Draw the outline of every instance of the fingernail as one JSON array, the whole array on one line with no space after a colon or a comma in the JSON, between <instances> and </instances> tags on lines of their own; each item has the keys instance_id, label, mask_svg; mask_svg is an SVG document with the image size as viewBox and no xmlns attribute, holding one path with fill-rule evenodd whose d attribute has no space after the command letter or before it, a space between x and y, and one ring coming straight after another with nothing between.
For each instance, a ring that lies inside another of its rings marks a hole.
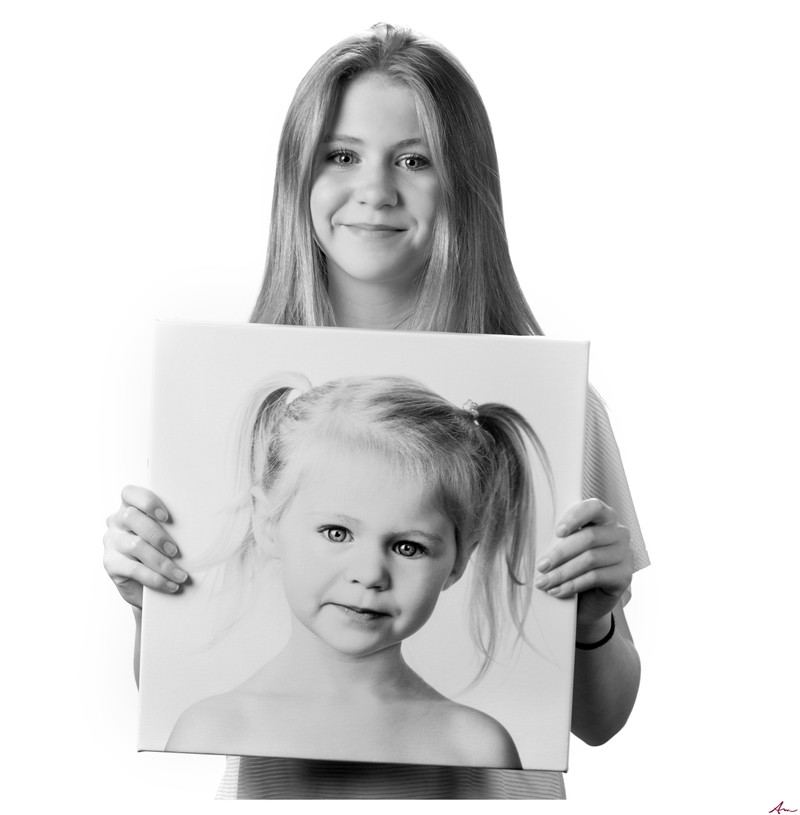
<instances>
[{"instance_id":1,"label":"fingernail","mask_svg":"<svg viewBox=\"0 0 800 815\"><path fill-rule=\"evenodd\" d=\"M179 589L179 585L170 581L168 581L165 585L165 586L169 591L174 592L178 590Z\"/></svg>"},{"instance_id":2,"label":"fingernail","mask_svg":"<svg viewBox=\"0 0 800 815\"><path fill-rule=\"evenodd\" d=\"M547 594L551 596L558 596L561 592L561 588L562 587L558 586L547 590Z\"/></svg>"},{"instance_id":3,"label":"fingernail","mask_svg":"<svg viewBox=\"0 0 800 815\"><path fill-rule=\"evenodd\" d=\"M537 565L537 569L541 572L546 572L551 568L551 564L548 558L542 558Z\"/></svg>"},{"instance_id":4,"label":"fingernail","mask_svg":"<svg viewBox=\"0 0 800 815\"><path fill-rule=\"evenodd\" d=\"M170 557L174 557L177 553L177 547L173 542L167 541L164 545L164 553Z\"/></svg>"},{"instance_id":5,"label":"fingernail","mask_svg":"<svg viewBox=\"0 0 800 815\"><path fill-rule=\"evenodd\" d=\"M171 571L173 578L179 582L184 582L187 578L189 574L180 569L176 568Z\"/></svg>"},{"instance_id":6,"label":"fingernail","mask_svg":"<svg viewBox=\"0 0 800 815\"><path fill-rule=\"evenodd\" d=\"M567 524L561 523L556 527L555 532L556 536L562 537L566 535L567 531Z\"/></svg>"},{"instance_id":7,"label":"fingernail","mask_svg":"<svg viewBox=\"0 0 800 815\"><path fill-rule=\"evenodd\" d=\"M165 523L168 519L168 515L165 510L161 508L157 508L154 513L157 520Z\"/></svg>"},{"instance_id":8,"label":"fingernail","mask_svg":"<svg viewBox=\"0 0 800 815\"><path fill-rule=\"evenodd\" d=\"M534 581L534 585L536 588L543 589L548 585L549 580L546 576L540 575Z\"/></svg>"}]
</instances>

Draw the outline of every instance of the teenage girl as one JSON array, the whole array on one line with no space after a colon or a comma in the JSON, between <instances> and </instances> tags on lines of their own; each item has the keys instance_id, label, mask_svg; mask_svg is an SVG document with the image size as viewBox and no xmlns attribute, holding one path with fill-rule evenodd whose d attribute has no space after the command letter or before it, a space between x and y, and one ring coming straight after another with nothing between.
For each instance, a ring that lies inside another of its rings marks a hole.
<instances>
[{"instance_id":1,"label":"teenage girl","mask_svg":"<svg viewBox=\"0 0 800 815\"><path fill-rule=\"evenodd\" d=\"M406 31L383 24L330 48L302 80L289 109L280 140L265 278L250 320L267 323L524 335L541 333L516 279L506 242L496 156L487 114L474 84L456 59L440 45ZM641 666L622 610L634 569L648 563L616 446L600 399L590 391L586 439L585 500L570 509L555 527L556 543L537 564L536 587L556 597L579 597L572 731L589 744L602 744L626 723L637 694ZM464 771L419 768L414 775L403 765L331 765L325 762L231 759L221 792L242 797L564 797L561 776L508 770ZM133 606L137 627L135 666L137 662L143 586L175 593L188 578L177 561L179 549L168 533L169 510L157 496L142 487L125 487L120 508L108 518L104 564L124 599Z\"/></svg>"},{"instance_id":2,"label":"teenage girl","mask_svg":"<svg viewBox=\"0 0 800 815\"><path fill-rule=\"evenodd\" d=\"M428 621L441 594L461 577L469 561L473 560L473 636L484 657L484 671L494 656L506 613L521 636L530 600L535 546L535 498L528 450L535 451L548 476L547 458L533 429L515 409L495 403L458 408L413 380L401 377L350 377L313 388L298 375L273 377L256 395L248 411L241 456L249 492L243 505L250 524L235 557L243 565L258 559L259 550L277 561L292 621L288 643L261 670L229 692L196 703L181 716L167 744L168 750L489 767L521 768L518 752L507 730L489 715L448 699L425 682L403 659L401 644Z\"/></svg>"}]
</instances>

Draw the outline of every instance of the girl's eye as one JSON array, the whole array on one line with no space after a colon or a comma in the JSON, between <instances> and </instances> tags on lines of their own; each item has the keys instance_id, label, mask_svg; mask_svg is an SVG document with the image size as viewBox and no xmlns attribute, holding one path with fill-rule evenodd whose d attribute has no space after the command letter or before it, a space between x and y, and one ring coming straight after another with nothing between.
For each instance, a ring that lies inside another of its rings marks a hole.
<instances>
[{"instance_id":1,"label":"girl's eye","mask_svg":"<svg viewBox=\"0 0 800 815\"><path fill-rule=\"evenodd\" d=\"M418 557L425 554L426 552L425 548L420 544L410 541L400 541L394 545L394 551L398 554L405 558L411 558Z\"/></svg>"},{"instance_id":2,"label":"girl's eye","mask_svg":"<svg viewBox=\"0 0 800 815\"><path fill-rule=\"evenodd\" d=\"M339 167L348 167L354 165L356 162L356 157L353 152L342 148L343 149L338 149L330 153L326 156L326 160Z\"/></svg>"},{"instance_id":3,"label":"girl's eye","mask_svg":"<svg viewBox=\"0 0 800 815\"><path fill-rule=\"evenodd\" d=\"M324 527L320 530L327 540L333 543L346 543L352 541L352 535L346 528L337 526L327 526L329 527Z\"/></svg>"},{"instance_id":4,"label":"girl's eye","mask_svg":"<svg viewBox=\"0 0 800 815\"><path fill-rule=\"evenodd\" d=\"M424 169L430 166L430 162L423 156L416 154L404 155L398 160L397 164L401 165L405 169L414 172Z\"/></svg>"}]
</instances>

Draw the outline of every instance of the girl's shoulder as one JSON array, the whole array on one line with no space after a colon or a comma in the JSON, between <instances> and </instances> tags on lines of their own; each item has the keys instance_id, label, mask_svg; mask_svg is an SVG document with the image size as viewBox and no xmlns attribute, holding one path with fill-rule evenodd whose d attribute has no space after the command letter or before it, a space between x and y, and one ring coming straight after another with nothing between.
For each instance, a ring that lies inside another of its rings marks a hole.
<instances>
[{"instance_id":1,"label":"girl's shoulder","mask_svg":"<svg viewBox=\"0 0 800 815\"><path fill-rule=\"evenodd\" d=\"M243 726L249 721L253 700L249 694L232 691L203 699L189 706L180 716L173 729L166 746L166 751L187 752L221 752L220 743L233 733L241 732Z\"/></svg>"},{"instance_id":2,"label":"girl's shoulder","mask_svg":"<svg viewBox=\"0 0 800 815\"><path fill-rule=\"evenodd\" d=\"M491 716L474 708L450 701L444 709L445 719L444 725L448 734L448 742L456 747L459 753L457 763L467 766L520 769L521 763L517 749L512 737L503 725Z\"/></svg>"}]
</instances>

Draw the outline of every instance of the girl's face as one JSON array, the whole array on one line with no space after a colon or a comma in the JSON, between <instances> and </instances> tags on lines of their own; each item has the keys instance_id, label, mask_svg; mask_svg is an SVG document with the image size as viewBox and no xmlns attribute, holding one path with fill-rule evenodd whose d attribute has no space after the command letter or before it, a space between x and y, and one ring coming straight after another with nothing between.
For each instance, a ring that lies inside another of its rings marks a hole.
<instances>
[{"instance_id":1,"label":"girl's face","mask_svg":"<svg viewBox=\"0 0 800 815\"><path fill-rule=\"evenodd\" d=\"M355 79L345 89L329 132L324 136L310 199L311 217L317 240L326 256L329 276L338 282L387 283L409 287L428 255L439 196L437 176L430 163L429 152L417 114L414 98L408 89L377 74L366 74Z\"/></svg>"},{"instance_id":2,"label":"girl's face","mask_svg":"<svg viewBox=\"0 0 800 815\"><path fill-rule=\"evenodd\" d=\"M271 553L280 559L286 598L296 619L338 653L364 657L398 644L423 626L432 613L441 591L459 578L454 570L457 550L454 526L431 499L424 486L393 474L384 457L376 454L347 452L332 444L315 449L313 466L304 468L306 473L292 501L268 536Z\"/></svg>"}]
</instances>

